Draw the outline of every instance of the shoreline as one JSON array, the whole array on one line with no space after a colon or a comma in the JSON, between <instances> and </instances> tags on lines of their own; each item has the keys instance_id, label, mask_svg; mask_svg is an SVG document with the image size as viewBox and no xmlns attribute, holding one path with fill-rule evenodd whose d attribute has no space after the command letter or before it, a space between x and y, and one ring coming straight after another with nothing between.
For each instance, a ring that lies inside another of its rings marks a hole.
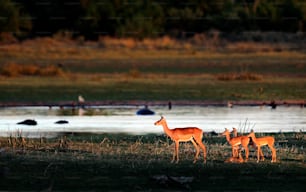
<instances>
[{"instance_id":1,"label":"shoreline","mask_svg":"<svg viewBox=\"0 0 306 192\"><path fill-rule=\"evenodd\" d=\"M107 106L111 105L118 106L165 106L169 105L174 106L191 106L195 105L200 106L212 106L221 107L225 106L229 107L238 106L263 106L267 105L272 107L281 106L295 106L306 107L306 100L269 100L271 101L263 100L252 100L230 101L226 101L198 100L194 101L186 100L157 101L135 100L116 101L114 100L105 100L103 101L88 101L84 102L70 101L48 102L0 102L0 108L9 107L35 107L46 106L51 108L54 107L58 107L62 108L67 107L82 107L103 106Z\"/></svg>"}]
</instances>

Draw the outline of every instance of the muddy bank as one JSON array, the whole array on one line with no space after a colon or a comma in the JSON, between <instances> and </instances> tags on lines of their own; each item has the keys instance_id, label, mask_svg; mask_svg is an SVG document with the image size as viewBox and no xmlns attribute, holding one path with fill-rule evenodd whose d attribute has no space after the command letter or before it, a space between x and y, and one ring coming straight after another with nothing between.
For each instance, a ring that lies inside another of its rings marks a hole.
<instances>
[{"instance_id":1,"label":"muddy bank","mask_svg":"<svg viewBox=\"0 0 306 192\"><path fill-rule=\"evenodd\" d=\"M156 101L134 100L119 101L105 100L102 101L87 101L82 103L74 101L52 102L0 102L0 107L13 107L42 106L51 107L49 108L56 107L81 107L102 106L106 106L110 105L119 106L141 106L145 105L154 106L163 106L163 105L171 107L172 106L196 105L197 106L218 106L222 107L245 106L269 106L273 107L280 106L295 106L306 107L306 100L285 100L259 101L255 100L237 101L213 101L209 100L197 101L182 100L168 101Z\"/></svg>"}]
</instances>

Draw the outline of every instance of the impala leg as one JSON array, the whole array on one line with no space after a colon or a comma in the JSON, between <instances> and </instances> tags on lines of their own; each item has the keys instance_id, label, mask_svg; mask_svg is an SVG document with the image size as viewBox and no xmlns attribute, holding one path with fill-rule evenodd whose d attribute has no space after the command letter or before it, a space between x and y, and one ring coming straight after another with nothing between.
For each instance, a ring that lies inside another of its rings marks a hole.
<instances>
[{"instance_id":1,"label":"impala leg","mask_svg":"<svg viewBox=\"0 0 306 192\"><path fill-rule=\"evenodd\" d=\"M175 142L174 148L173 157L171 163L173 163L175 161L176 157L176 153L177 143Z\"/></svg>"},{"instance_id":2,"label":"impala leg","mask_svg":"<svg viewBox=\"0 0 306 192\"><path fill-rule=\"evenodd\" d=\"M195 155L193 163L196 163L197 160L200 152L199 147L195 141L193 140L195 139L191 139L191 141L193 144L196 150L196 155Z\"/></svg>"},{"instance_id":3,"label":"impala leg","mask_svg":"<svg viewBox=\"0 0 306 192\"><path fill-rule=\"evenodd\" d=\"M203 151L204 163L206 163L207 157L207 153L205 145L202 143L202 137L198 138L195 138L195 140L198 145Z\"/></svg>"},{"instance_id":4,"label":"impala leg","mask_svg":"<svg viewBox=\"0 0 306 192\"><path fill-rule=\"evenodd\" d=\"M240 146L236 146L235 149L235 156L233 157L239 158L239 156L241 153L241 151Z\"/></svg>"},{"instance_id":5,"label":"impala leg","mask_svg":"<svg viewBox=\"0 0 306 192\"><path fill-rule=\"evenodd\" d=\"M232 146L232 157L237 157L237 150L236 146Z\"/></svg>"},{"instance_id":6,"label":"impala leg","mask_svg":"<svg viewBox=\"0 0 306 192\"><path fill-rule=\"evenodd\" d=\"M245 152L245 162L247 162L249 157L249 150L248 145L246 145L244 146Z\"/></svg>"},{"instance_id":7,"label":"impala leg","mask_svg":"<svg viewBox=\"0 0 306 192\"><path fill-rule=\"evenodd\" d=\"M276 162L276 151L274 147L272 146L274 145L269 145L269 147L272 152L272 158L271 162L274 163L272 162Z\"/></svg>"},{"instance_id":8,"label":"impala leg","mask_svg":"<svg viewBox=\"0 0 306 192\"><path fill-rule=\"evenodd\" d=\"M176 141L175 144L175 152L174 153L172 162L174 162L175 161L175 157L176 157L176 163L180 162L179 161L179 141Z\"/></svg>"},{"instance_id":9,"label":"impala leg","mask_svg":"<svg viewBox=\"0 0 306 192\"><path fill-rule=\"evenodd\" d=\"M260 152L260 157L261 161L264 161L265 159L264 155L261 149L260 148L259 154Z\"/></svg>"},{"instance_id":10,"label":"impala leg","mask_svg":"<svg viewBox=\"0 0 306 192\"><path fill-rule=\"evenodd\" d=\"M257 164L259 162L260 158L260 150L261 150L259 146L258 145L257 152Z\"/></svg>"},{"instance_id":11,"label":"impala leg","mask_svg":"<svg viewBox=\"0 0 306 192\"><path fill-rule=\"evenodd\" d=\"M199 144L203 151L204 163L206 163L207 159L207 152L206 147L202 142L200 143Z\"/></svg>"},{"instance_id":12,"label":"impala leg","mask_svg":"<svg viewBox=\"0 0 306 192\"><path fill-rule=\"evenodd\" d=\"M236 147L234 146L232 146L232 156L233 158L237 157L238 153L239 153Z\"/></svg>"}]
</instances>

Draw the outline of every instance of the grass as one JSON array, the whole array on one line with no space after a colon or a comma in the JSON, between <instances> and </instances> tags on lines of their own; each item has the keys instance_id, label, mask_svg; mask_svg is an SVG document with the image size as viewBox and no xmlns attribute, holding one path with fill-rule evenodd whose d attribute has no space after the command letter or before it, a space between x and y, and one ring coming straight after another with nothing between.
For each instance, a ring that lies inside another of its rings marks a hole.
<instances>
[{"instance_id":1,"label":"grass","mask_svg":"<svg viewBox=\"0 0 306 192\"><path fill-rule=\"evenodd\" d=\"M227 43L223 46L212 42L207 43L218 46L211 49L205 49L192 40L184 42L175 41L166 37L155 41L147 40L136 42L129 39L121 39L117 40L105 38L95 42L79 42L68 39L52 38L39 38L18 43L0 46L0 92L0 102L56 102L60 101L73 102L80 93L89 101L113 100L111 101L140 100L152 101L157 100L188 100L193 101L214 100L218 101L237 100L304 100L306 93L306 55L303 49L296 51L284 47L278 48L273 44L263 44L251 42ZM205 38L203 44L209 40Z\"/></svg>"},{"instance_id":2,"label":"grass","mask_svg":"<svg viewBox=\"0 0 306 192\"><path fill-rule=\"evenodd\" d=\"M116 101L135 100L157 101L172 100L188 100L193 101L212 100L216 101L237 100L299 100L303 100L306 93L306 78L297 78L285 77L279 78L263 76L261 80L236 80L228 81L218 80L218 76L207 74L177 75L179 74L139 74L136 78L134 74L125 73L127 74L100 74L92 75L75 74L64 77L26 77L6 78L0 82L0 89L2 93L0 96L0 102L52 102L67 101L71 102L76 101L79 94L83 95L87 101L95 101L112 100Z\"/></svg>"},{"instance_id":3,"label":"grass","mask_svg":"<svg viewBox=\"0 0 306 192\"><path fill-rule=\"evenodd\" d=\"M236 53L200 51L196 54L189 53L184 51L170 50L103 50L92 48L89 53L80 50L76 56L69 54L57 56L56 57L49 53L42 53L38 50L34 51L33 56L17 52L0 52L0 65L4 65L8 63L14 63L26 65L36 64L42 66L47 66L61 64L68 71L74 73L125 73L132 69L136 69L143 73L151 72L156 73L209 73L246 72L250 72L268 74L305 74L305 62L306 56L304 52L294 52L250 53Z\"/></svg>"},{"instance_id":4,"label":"grass","mask_svg":"<svg viewBox=\"0 0 306 192\"><path fill-rule=\"evenodd\" d=\"M41 67L36 65L19 65L14 63L10 63L3 66L0 71L0 75L7 77L27 76L58 76L63 75L63 71L58 67L54 66L45 66Z\"/></svg>"},{"instance_id":5,"label":"grass","mask_svg":"<svg viewBox=\"0 0 306 192\"><path fill-rule=\"evenodd\" d=\"M305 133L293 133L275 134L278 159L277 163L271 164L269 160L270 156L267 148L263 148L263 152L268 156L265 162L255 163L255 152L251 150L250 162L241 164L229 163L223 161L230 156L231 150L224 137L204 137L204 142L208 149L208 164L202 164L202 156L196 164L192 164L194 153L192 143L181 144L180 151L181 161L177 164L170 163L174 146L172 142L163 135L92 134L67 134L50 139L27 139L25 143L17 142L13 146L7 143L7 138L1 138L1 146L0 171L2 176L0 181L2 190L14 190L39 191L43 190L58 191L90 191L94 190L119 191L203 191L288 191L303 191L306 169L305 164L306 152L304 148L305 142Z\"/></svg>"}]
</instances>

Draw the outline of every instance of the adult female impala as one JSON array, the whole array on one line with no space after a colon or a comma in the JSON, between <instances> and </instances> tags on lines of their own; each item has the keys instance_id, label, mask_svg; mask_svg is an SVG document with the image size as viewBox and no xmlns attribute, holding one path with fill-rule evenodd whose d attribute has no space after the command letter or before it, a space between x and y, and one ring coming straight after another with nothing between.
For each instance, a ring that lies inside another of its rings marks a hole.
<instances>
[{"instance_id":1,"label":"adult female impala","mask_svg":"<svg viewBox=\"0 0 306 192\"><path fill-rule=\"evenodd\" d=\"M251 133L248 134L248 137L251 137L254 143L256 144L257 148L257 162L259 162L260 158L260 154L261 148L260 150L261 146L263 146L268 145L270 149L272 152L272 158L271 163L276 162L276 151L274 147L274 143L275 141L274 137L270 136L263 137L257 138L256 139L255 133L252 129Z\"/></svg>"},{"instance_id":2,"label":"adult female impala","mask_svg":"<svg viewBox=\"0 0 306 192\"><path fill-rule=\"evenodd\" d=\"M245 161L248 161L249 153L248 145L250 140L247 136L239 136L231 138L230 137L230 133L226 127L225 130L221 135L226 136L226 138L228 142L232 147L232 156L238 158L239 156L239 151L238 153L239 147L241 144L245 150Z\"/></svg>"},{"instance_id":3,"label":"adult female impala","mask_svg":"<svg viewBox=\"0 0 306 192\"><path fill-rule=\"evenodd\" d=\"M179 128L169 129L165 118L161 116L161 119L155 122L154 125L162 125L165 133L167 135L175 142L175 149L173 154L173 158L171 162L174 162L176 158L176 163L180 162L179 161L179 142L186 142L191 141L195 147L196 151L196 154L193 162L194 164L197 160L200 152L199 147L203 150L204 160L204 164L206 161L206 148L204 144L202 143L203 131L199 128L195 127L191 127Z\"/></svg>"}]
</instances>

